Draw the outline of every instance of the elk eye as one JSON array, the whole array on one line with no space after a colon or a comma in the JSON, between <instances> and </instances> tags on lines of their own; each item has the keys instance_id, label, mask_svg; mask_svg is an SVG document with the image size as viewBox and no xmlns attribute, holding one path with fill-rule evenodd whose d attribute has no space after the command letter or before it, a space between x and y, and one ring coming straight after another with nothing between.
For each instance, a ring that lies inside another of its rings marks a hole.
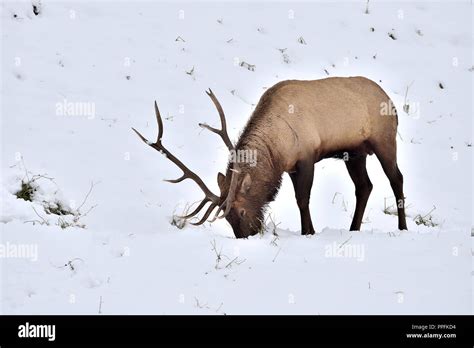
<instances>
[{"instance_id":1,"label":"elk eye","mask_svg":"<svg viewBox=\"0 0 474 348\"><path fill-rule=\"evenodd\" d=\"M246 213L245 209L241 209L239 212L240 217L243 218L246 214Z\"/></svg>"}]
</instances>

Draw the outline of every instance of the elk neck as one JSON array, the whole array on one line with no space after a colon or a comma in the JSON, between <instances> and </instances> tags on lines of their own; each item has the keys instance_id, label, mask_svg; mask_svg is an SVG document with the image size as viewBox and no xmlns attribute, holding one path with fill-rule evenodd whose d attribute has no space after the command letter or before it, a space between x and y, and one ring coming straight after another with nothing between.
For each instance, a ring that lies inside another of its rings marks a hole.
<instances>
[{"instance_id":1,"label":"elk neck","mask_svg":"<svg viewBox=\"0 0 474 348\"><path fill-rule=\"evenodd\" d=\"M272 148L272 144L264 132L260 131L259 127L255 127L251 132L244 132L237 143L235 149L240 171L240 175L243 179L248 172L252 180L251 190L252 192L251 198L254 202L254 206L262 209L270 202L274 200L280 187L283 173L280 163L277 157L278 155Z\"/></svg>"}]
</instances>

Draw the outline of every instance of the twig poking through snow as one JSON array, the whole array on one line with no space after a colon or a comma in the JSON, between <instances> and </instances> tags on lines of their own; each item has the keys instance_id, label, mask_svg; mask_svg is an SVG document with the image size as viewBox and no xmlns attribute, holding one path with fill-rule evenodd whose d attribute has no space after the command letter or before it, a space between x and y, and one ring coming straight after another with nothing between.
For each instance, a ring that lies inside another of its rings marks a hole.
<instances>
[{"instance_id":1,"label":"twig poking through snow","mask_svg":"<svg viewBox=\"0 0 474 348\"><path fill-rule=\"evenodd\" d=\"M291 62L289 57L287 53L286 52L287 48L282 48L284 49L278 49L282 55L283 62L287 64L289 64Z\"/></svg>"},{"instance_id":2,"label":"twig poking through snow","mask_svg":"<svg viewBox=\"0 0 474 348\"><path fill-rule=\"evenodd\" d=\"M433 221L433 217L431 214L436 208L436 206L432 206L434 207L426 214L427 215L421 216L421 214L416 215L414 219L413 220L417 225L421 225L422 224L429 227L434 227L438 225L438 224Z\"/></svg>"},{"instance_id":3,"label":"twig poking through snow","mask_svg":"<svg viewBox=\"0 0 474 348\"><path fill-rule=\"evenodd\" d=\"M248 63L244 61L243 61L239 64L242 68L243 67L253 72L254 70L255 72L256 66Z\"/></svg>"},{"instance_id":4,"label":"twig poking through snow","mask_svg":"<svg viewBox=\"0 0 474 348\"><path fill-rule=\"evenodd\" d=\"M202 304L201 305L199 301L195 296L194 298L196 302L196 307L201 309L206 308L204 309L209 309L210 307L206 304L208 303Z\"/></svg>"},{"instance_id":5,"label":"twig poking through snow","mask_svg":"<svg viewBox=\"0 0 474 348\"><path fill-rule=\"evenodd\" d=\"M274 235L274 236L271 242L270 241L270 245L277 246L278 246L277 242L279 238L278 235Z\"/></svg>"},{"instance_id":6,"label":"twig poking through snow","mask_svg":"<svg viewBox=\"0 0 474 348\"><path fill-rule=\"evenodd\" d=\"M176 212L176 208L174 209L173 214L171 218L170 224L173 226L177 227L179 229L183 229L187 224L187 220L182 216L186 216L188 213L190 208L199 201L197 201L190 205L186 204L183 212L182 215L177 215Z\"/></svg>"},{"instance_id":7,"label":"twig poking through snow","mask_svg":"<svg viewBox=\"0 0 474 348\"><path fill-rule=\"evenodd\" d=\"M229 268L234 264L239 265L246 261L245 259L240 259L237 257L231 260L228 256L222 254L222 247L218 252L215 240L211 241L212 249L215 252L216 256L216 260L215 269L221 269L221 267L219 267L220 262L222 261L224 257L229 260L231 261L225 265L224 268Z\"/></svg>"},{"instance_id":8,"label":"twig poking through snow","mask_svg":"<svg viewBox=\"0 0 474 348\"><path fill-rule=\"evenodd\" d=\"M241 96L240 95L235 89L231 90L230 93L234 96L238 97L241 101L253 107L255 106L255 104L248 101Z\"/></svg>"},{"instance_id":9,"label":"twig poking through snow","mask_svg":"<svg viewBox=\"0 0 474 348\"><path fill-rule=\"evenodd\" d=\"M98 314L102 314L102 305L103 301L102 300L102 296L100 296L99 305L99 307Z\"/></svg>"},{"instance_id":10,"label":"twig poking through snow","mask_svg":"<svg viewBox=\"0 0 474 348\"><path fill-rule=\"evenodd\" d=\"M272 224L272 233L273 235L278 237L276 230L278 226L281 222L280 221L277 225L275 222L272 216L271 217L271 213L270 212L265 220L265 225L268 218ZM268 228L268 225L267 226Z\"/></svg>"},{"instance_id":11,"label":"twig poking through snow","mask_svg":"<svg viewBox=\"0 0 474 348\"><path fill-rule=\"evenodd\" d=\"M58 269L63 269L61 268L69 267L70 270L75 273L76 269L74 265L74 262L77 261L82 261L80 262L84 263L84 260L80 258L75 258L71 260L70 260L65 264L61 266L57 266L52 264L50 264L54 267Z\"/></svg>"},{"instance_id":12,"label":"twig poking through snow","mask_svg":"<svg viewBox=\"0 0 474 348\"><path fill-rule=\"evenodd\" d=\"M348 241L352 239L352 234L349 238L340 245L339 244L339 249L343 247Z\"/></svg>"},{"instance_id":13,"label":"twig poking through snow","mask_svg":"<svg viewBox=\"0 0 474 348\"><path fill-rule=\"evenodd\" d=\"M387 206L387 197L384 197L384 207L383 212L387 215L393 215L397 216L398 214L396 210L394 209L394 205Z\"/></svg>"},{"instance_id":14,"label":"twig poking through snow","mask_svg":"<svg viewBox=\"0 0 474 348\"><path fill-rule=\"evenodd\" d=\"M332 204L336 203L335 202L335 200L336 196L340 194L339 192L335 192L335 193L332 200Z\"/></svg>"},{"instance_id":15,"label":"twig poking through snow","mask_svg":"<svg viewBox=\"0 0 474 348\"><path fill-rule=\"evenodd\" d=\"M399 137L402 142L403 140L403 138L398 130L397 129L397 134Z\"/></svg>"},{"instance_id":16,"label":"twig poking through snow","mask_svg":"<svg viewBox=\"0 0 474 348\"><path fill-rule=\"evenodd\" d=\"M226 268L230 268L232 265L234 263L238 265L239 265L246 261L245 259L241 260L238 259L238 257L236 257L230 261L225 267Z\"/></svg>"},{"instance_id":17,"label":"twig poking through snow","mask_svg":"<svg viewBox=\"0 0 474 348\"><path fill-rule=\"evenodd\" d=\"M92 182L91 183L89 190L86 195L83 201L76 210L79 214L80 213L80 209L83 207L90 195L95 185L97 185L99 182L96 183Z\"/></svg>"},{"instance_id":18,"label":"twig poking through snow","mask_svg":"<svg viewBox=\"0 0 474 348\"><path fill-rule=\"evenodd\" d=\"M413 80L407 87L406 89L404 101L403 109L406 114L409 114L409 106L410 108L408 97L408 91L410 87L411 87L414 82Z\"/></svg>"},{"instance_id":19,"label":"twig poking through snow","mask_svg":"<svg viewBox=\"0 0 474 348\"><path fill-rule=\"evenodd\" d=\"M303 37L301 35L298 39L298 42L303 45L307 45L307 44Z\"/></svg>"},{"instance_id":20,"label":"twig poking through snow","mask_svg":"<svg viewBox=\"0 0 474 348\"><path fill-rule=\"evenodd\" d=\"M337 192L335 192L335 193L332 200L332 204L335 204L336 197L339 195L343 196L342 197L342 200L341 205L343 210L346 211L347 211L347 205L343 195L341 193Z\"/></svg>"},{"instance_id":21,"label":"twig poking through snow","mask_svg":"<svg viewBox=\"0 0 474 348\"><path fill-rule=\"evenodd\" d=\"M190 69L192 70L186 71L185 72L186 74L190 76L194 79L195 79L194 74L195 69L194 66Z\"/></svg>"},{"instance_id":22,"label":"twig poking through snow","mask_svg":"<svg viewBox=\"0 0 474 348\"><path fill-rule=\"evenodd\" d=\"M35 220L31 221L25 221L25 223L28 222L33 222L33 226L34 225L36 221L37 222L41 225L46 224L44 225L49 225L49 222L37 212L35 208L32 205L32 208L35 213L42 221Z\"/></svg>"},{"instance_id":23,"label":"twig poking through snow","mask_svg":"<svg viewBox=\"0 0 474 348\"><path fill-rule=\"evenodd\" d=\"M272 261L272 262L276 262L275 261L279 254L282 248L280 247L277 252L275 256Z\"/></svg>"},{"instance_id":24,"label":"twig poking through snow","mask_svg":"<svg viewBox=\"0 0 474 348\"><path fill-rule=\"evenodd\" d=\"M215 269L218 269L219 264L222 259L221 252L222 254L222 247L218 252L217 250L216 243L214 239L212 243L211 241L212 248L213 246L212 250L215 252L216 256L216 260Z\"/></svg>"},{"instance_id":25,"label":"twig poking through snow","mask_svg":"<svg viewBox=\"0 0 474 348\"><path fill-rule=\"evenodd\" d=\"M221 303L216 309L215 311L217 314L223 305L223 302L221 302Z\"/></svg>"}]
</instances>

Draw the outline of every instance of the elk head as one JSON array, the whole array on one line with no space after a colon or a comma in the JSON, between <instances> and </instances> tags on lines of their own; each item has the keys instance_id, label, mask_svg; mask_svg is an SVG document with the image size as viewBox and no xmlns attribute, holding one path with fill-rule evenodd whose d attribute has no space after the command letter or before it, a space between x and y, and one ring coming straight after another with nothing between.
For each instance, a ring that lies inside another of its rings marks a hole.
<instances>
[{"instance_id":1,"label":"elk head","mask_svg":"<svg viewBox=\"0 0 474 348\"><path fill-rule=\"evenodd\" d=\"M183 171L182 177L172 180L164 180L171 183L178 183L186 179L190 179L196 182L203 192L205 196L195 209L190 213L181 217L185 219L192 219L208 204L207 210L197 222L190 222L194 225L201 225L207 220L213 211L217 208L215 215L209 222L213 222L217 219L225 218L231 225L236 238L244 238L257 233L261 228L261 213L259 209L255 209L250 188L252 183L251 177L249 173L243 173L242 169L237 162L229 162L226 174L218 173L217 179L220 190L220 196L213 194L199 176L186 167L183 163L164 147L162 143L163 129L163 122L156 101L154 105L158 128L158 134L156 142L152 143L140 134L136 129L132 128L135 133L147 144L161 153ZM221 129L214 128L204 123L200 123L199 126L219 135L222 139L230 151L235 151L234 146L230 140L227 132L225 115L221 106L214 93L210 90L206 92L213 102L216 107L220 117L221 125Z\"/></svg>"}]
</instances>

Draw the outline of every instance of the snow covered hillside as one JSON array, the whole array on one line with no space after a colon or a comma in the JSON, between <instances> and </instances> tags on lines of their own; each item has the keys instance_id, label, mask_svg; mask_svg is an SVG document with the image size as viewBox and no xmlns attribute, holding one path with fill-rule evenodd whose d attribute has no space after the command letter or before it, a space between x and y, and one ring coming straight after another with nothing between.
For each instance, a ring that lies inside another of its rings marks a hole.
<instances>
[{"instance_id":1,"label":"snow covered hillside","mask_svg":"<svg viewBox=\"0 0 474 348\"><path fill-rule=\"evenodd\" d=\"M470 1L416 2L351 1L343 2L166 2L80 1L1 1L1 109L0 314L59 314L285 314L360 314L377 313L464 314L472 312L472 160L472 35L473 8ZM217 192L216 174L226 168L227 150L220 138L198 127L199 121L218 126L218 114L204 91L211 87L225 110L231 138L235 140L265 89L282 80L364 75L380 84L396 104L399 114L398 161L404 176L409 231L398 232L392 190L375 156L368 158L368 173L374 185L360 232L348 232L355 204L354 187L342 160L327 160L317 163L310 207L317 235L301 237L299 215L291 182L286 175L277 200L270 205L267 233L238 241L225 221L194 227L172 218L203 195L192 181L174 185L161 181L178 177L181 172L168 160L143 144L131 130L134 126L151 140L157 133L152 101L157 100L164 122L164 144Z\"/></svg>"}]
</instances>

